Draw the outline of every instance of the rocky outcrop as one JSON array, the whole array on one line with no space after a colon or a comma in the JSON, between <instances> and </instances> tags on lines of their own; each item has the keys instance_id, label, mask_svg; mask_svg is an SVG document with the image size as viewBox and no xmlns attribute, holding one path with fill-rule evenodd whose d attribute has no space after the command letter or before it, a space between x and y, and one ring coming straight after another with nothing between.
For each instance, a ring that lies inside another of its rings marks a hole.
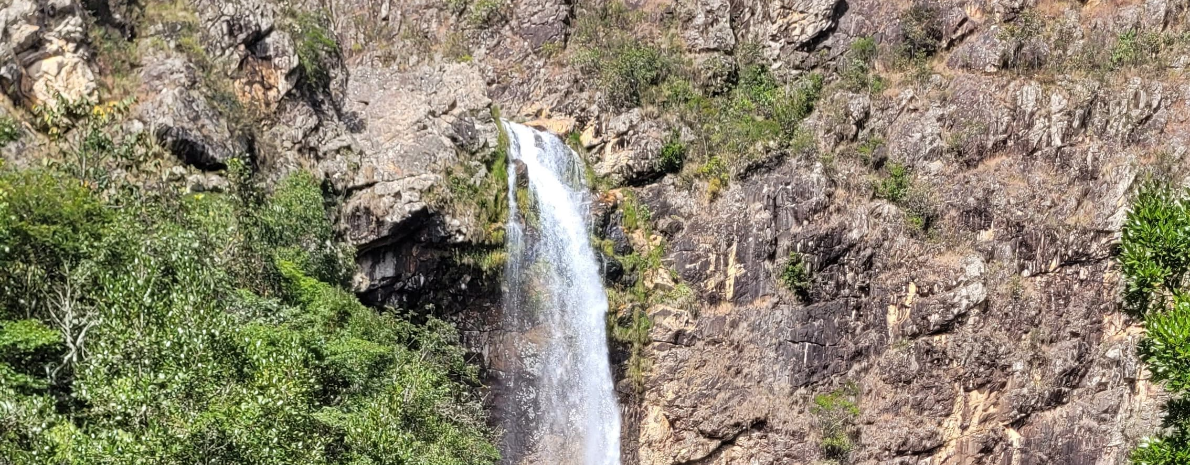
<instances>
[{"instance_id":1,"label":"rocky outcrop","mask_svg":"<svg viewBox=\"0 0 1190 465\"><path fill-rule=\"evenodd\" d=\"M845 2L834 0L784 0L776 2L758 1L733 2L732 21L737 37L765 45L770 57L785 56L795 51L804 50L824 33L836 25L837 18Z\"/></svg>"},{"instance_id":2,"label":"rocky outcrop","mask_svg":"<svg viewBox=\"0 0 1190 465\"><path fill-rule=\"evenodd\" d=\"M355 146L362 154L345 189L350 193L343 207L343 234L358 249L361 274L356 288L373 302L416 303L399 296L436 286L452 287L460 283L450 282L441 268L450 264L450 246L478 239L485 224L477 224L471 217L442 209L442 202L432 202L430 197L450 196L448 173L479 162L477 156L496 147L496 126L482 80L474 66L457 64L400 73L390 69L355 68L348 90L346 110L364 123L358 134L354 135ZM481 169L475 176L487 176ZM461 182L481 182L476 179Z\"/></svg>"},{"instance_id":3,"label":"rocky outcrop","mask_svg":"<svg viewBox=\"0 0 1190 465\"><path fill-rule=\"evenodd\" d=\"M594 150L594 171L597 175L606 177L615 184L627 184L638 185L655 179L664 173L660 156L667 132L660 122L644 117L640 109L635 109L630 112L613 117L604 125L591 127L583 144Z\"/></svg>"},{"instance_id":4,"label":"rocky outcrop","mask_svg":"<svg viewBox=\"0 0 1190 465\"><path fill-rule=\"evenodd\" d=\"M26 105L55 104L59 97L71 102L94 97L97 90L96 78L88 60L87 39L81 7L78 2L70 0L15 0L0 10L0 83L11 99Z\"/></svg>"},{"instance_id":5,"label":"rocky outcrop","mask_svg":"<svg viewBox=\"0 0 1190 465\"><path fill-rule=\"evenodd\" d=\"M151 57L147 65L141 71L142 93L150 96L138 106L137 115L156 136L164 146L186 163L205 170L216 170L225 168L232 157L249 155L250 143L245 136L233 133L233 129L222 115L207 99L200 73L194 64L183 57L175 54L160 53Z\"/></svg>"}]
</instances>

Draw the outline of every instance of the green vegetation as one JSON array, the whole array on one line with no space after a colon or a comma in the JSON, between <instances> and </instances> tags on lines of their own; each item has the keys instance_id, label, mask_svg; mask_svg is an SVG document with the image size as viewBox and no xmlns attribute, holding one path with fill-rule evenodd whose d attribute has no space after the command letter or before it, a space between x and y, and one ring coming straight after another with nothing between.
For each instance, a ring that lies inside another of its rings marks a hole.
<instances>
[{"instance_id":1,"label":"green vegetation","mask_svg":"<svg viewBox=\"0 0 1190 465\"><path fill-rule=\"evenodd\" d=\"M4 147L13 142L19 140L22 134L20 124L13 118L9 116L0 116L0 148Z\"/></svg>"},{"instance_id":2,"label":"green vegetation","mask_svg":"<svg viewBox=\"0 0 1190 465\"><path fill-rule=\"evenodd\" d=\"M928 57L934 55L941 47L943 36L942 10L940 4L932 0L919 0L901 14L899 19L902 30L902 34L899 54L903 57L914 59L921 57Z\"/></svg>"},{"instance_id":3,"label":"green vegetation","mask_svg":"<svg viewBox=\"0 0 1190 465\"><path fill-rule=\"evenodd\" d=\"M686 147L680 140L677 132L673 132L667 139L665 145L662 147L660 155L660 167L663 172L677 172L681 170L686 156Z\"/></svg>"},{"instance_id":4,"label":"green vegetation","mask_svg":"<svg viewBox=\"0 0 1190 465\"><path fill-rule=\"evenodd\" d=\"M1084 30L1077 21L1048 17L1033 9L1024 9L1013 21L1005 23L997 37L1007 45L1002 60L1006 68L1022 74L1056 75L1074 73L1102 79L1112 72L1165 67L1184 54L1190 46L1190 34L1177 28L1169 28L1163 31L1130 29L1113 36L1105 31ZM1074 40L1077 36L1084 39Z\"/></svg>"},{"instance_id":5,"label":"green vegetation","mask_svg":"<svg viewBox=\"0 0 1190 465\"><path fill-rule=\"evenodd\" d=\"M856 152L862 162L866 165L870 165L874 160L874 156L877 150L884 145L884 140L879 137L868 137L856 146Z\"/></svg>"},{"instance_id":6,"label":"green vegetation","mask_svg":"<svg viewBox=\"0 0 1190 465\"><path fill-rule=\"evenodd\" d=\"M659 106L675 115L688 127L692 128L696 138L689 146L687 168L683 177L706 180L708 197L713 199L731 179L745 177L751 172L789 155L805 152L812 147L813 141L800 128L800 123L813 109L823 89L823 78L817 74L808 74L787 83L780 82L765 65L750 64L743 67L739 80L730 92L716 96L702 95L686 79L674 78L658 89L655 99Z\"/></svg>"},{"instance_id":7,"label":"green vegetation","mask_svg":"<svg viewBox=\"0 0 1190 465\"><path fill-rule=\"evenodd\" d=\"M336 241L318 180L301 171L278 182L271 193L257 184L243 162L230 163L231 192L224 194L187 194L134 187L111 175L98 177L91 160L119 160L126 135L115 134L118 104L93 106L42 115L41 122L59 130L54 137L60 154L46 167L26 170L0 169L0 399L0 457L23 464L159 463L357 464L362 463L479 464L497 461L476 392L477 372L466 360L453 328L431 317L364 307L344 286L351 272L352 252Z\"/></svg>"},{"instance_id":8,"label":"green vegetation","mask_svg":"<svg viewBox=\"0 0 1190 465\"><path fill-rule=\"evenodd\" d=\"M926 186L915 185L912 174L908 167L900 163L890 162L885 167L887 175L873 184L874 195L878 198L884 199L895 204L905 211L907 224L917 231L925 233L931 232L931 228L937 220L939 213L936 206L937 202L934 196Z\"/></svg>"},{"instance_id":9,"label":"green vegetation","mask_svg":"<svg viewBox=\"0 0 1190 465\"><path fill-rule=\"evenodd\" d=\"M672 58L679 53L672 50L665 50L637 37L632 34L634 23L639 20L638 15L630 11L623 2L617 0L594 6L584 6L576 17L572 41L575 51L570 60L584 73L594 77L610 103L624 108L639 105L645 92L662 81L678 65Z\"/></svg>"},{"instance_id":10,"label":"green vegetation","mask_svg":"<svg viewBox=\"0 0 1190 465\"><path fill-rule=\"evenodd\" d=\"M333 61L339 53L339 47L334 35L329 29L328 20L325 15L308 12L291 12L289 27L295 42L299 64L302 74L303 82L311 89L322 89L330 82L330 71Z\"/></svg>"},{"instance_id":11,"label":"green vegetation","mask_svg":"<svg viewBox=\"0 0 1190 465\"><path fill-rule=\"evenodd\" d=\"M1147 365L1153 381L1161 383L1170 395L1163 424L1166 429L1155 438L1147 438L1131 454L1132 463L1148 465L1180 464L1190 462L1190 400L1186 397L1190 387L1190 314L1190 303L1185 278L1190 265L1190 201L1185 191L1165 185L1150 182L1143 186L1134 201L1123 227L1119 261L1124 279L1124 309L1133 316L1143 319L1146 332L1138 348L1139 355Z\"/></svg>"},{"instance_id":12,"label":"green vegetation","mask_svg":"<svg viewBox=\"0 0 1190 465\"><path fill-rule=\"evenodd\" d=\"M508 136L503 126L498 124L497 146L488 152L480 164L476 163L453 167L447 171L445 189L437 188L429 193L427 201L461 218L472 218L483 232L476 238L480 245L489 249L503 247L505 226L509 213L508 190ZM526 189L524 199L518 199L525 215L531 213L531 203ZM493 108L492 115L494 121L500 121L499 109Z\"/></svg>"},{"instance_id":13,"label":"green vegetation","mask_svg":"<svg viewBox=\"0 0 1190 465\"><path fill-rule=\"evenodd\" d=\"M929 191L919 188L912 188L905 197L899 204L905 211L907 224L915 230L924 233L933 233L933 227L938 219L939 214L936 200Z\"/></svg>"},{"instance_id":14,"label":"green vegetation","mask_svg":"<svg viewBox=\"0 0 1190 465\"><path fill-rule=\"evenodd\" d=\"M870 37L862 37L852 42L851 47L842 66L840 76L843 87L854 92L867 92L873 94L880 94L888 85L884 79L874 72L873 64L878 54L878 50L875 40Z\"/></svg>"},{"instance_id":15,"label":"green vegetation","mask_svg":"<svg viewBox=\"0 0 1190 465\"><path fill-rule=\"evenodd\" d=\"M626 375L638 392L642 391L644 386L644 375L648 368L649 362L643 353L645 346L650 342L649 333L652 327L652 322L643 308L634 307L631 311L626 325L613 325L612 330L613 339L628 346L629 354L629 359L626 364Z\"/></svg>"},{"instance_id":16,"label":"green vegetation","mask_svg":"<svg viewBox=\"0 0 1190 465\"><path fill-rule=\"evenodd\" d=\"M1049 39L1045 19L1033 9L1027 9L1019 14L1013 22L1007 23L999 33L998 38L1008 44L1003 60L1008 68L1023 72L1034 71L1040 69L1046 65L1047 58L1044 53L1045 47L1044 42Z\"/></svg>"},{"instance_id":17,"label":"green vegetation","mask_svg":"<svg viewBox=\"0 0 1190 465\"><path fill-rule=\"evenodd\" d=\"M127 40L114 28L99 24L92 18L87 17L90 23L87 28L90 43L95 53L95 63L98 69L99 84L108 97L120 99L129 97L134 94L139 83L139 77L136 71L141 61L140 53L134 42Z\"/></svg>"},{"instance_id":18,"label":"green vegetation","mask_svg":"<svg viewBox=\"0 0 1190 465\"><path fill-rule=\"evenodd\" d=\"M766 65L758 44L744 43L734 55L709 57L696 65L682 53L670 33L650 34L651 27L643 26L645 12L632 10L620 0L598 5L580 6L576 15L572 46L567 50L570 61L591 77L591 84L611 105L623 108L641 106L660 113L675 126L689 128L695 139L679 141L674 136L668 140L663 155L663 170L677 171L687 185L703 182L709 199L714 199L733 178L743 178L792 154L802 155L814 148L814 139L800 128L801 121L812 112L823 90L824 78L815 73L777 74ZM861 43L857 57L870 62L871 54ZM874 91L881 90L882 80L870 79ZM860 74L867 75L867 62Z\"/></svg>"},{"instance_id":19,"label":"green vegetation","mask_svg":"<svg viewBox=\"0 0 1190 465\"><path fill-rule=\"evenodd\" d=\"M650 342L649 332L652 326L646 310L655 305L665 305L687 310L697 317L696 299L694 292L677 274L662 263L666 245L664 241L653 234L651 212L630 192L626 192L619 208L623 215L622 225L625 233L651 241L625 255L616 255L610 241L597 241L596 245L604 254L617 260L623 268L626 275L631 277L630 283L613 283L608 288L609 308L608 321L609 333L616 342L624 345L630 355L626 365L626 375L639 393L643 388L644 375L647 370L649 362L644 354L644 349ZM661 282L673 283L671 287L657 284Z\"/></svg>"},{"instance_id":20,"label":"green vegetation","mask_svg":"<svg viewBox=\"0 0 1190 465\"><path fill-rule=\"evenodd\" d=\"M808 296L812 281L810 270L802 255L795 251L790 253L783 266L779 278L784 287L804 298Z\"/></svg>"},{"instance_id":21,"label":"green vegetation","mask_svg":"<svg viewBox=\"0 0 1190 465\"><path fill-rule=\"evenodd\" d=\"M926 84L933 73L929 61L942 47L944 38L941 5L935 0L918 0L909 8L900 14L901 34L900 40L893 48L892 67L905 71L905 76L908 81L919 86Z\"/></svg>"},{"instance_id":22,"label":"green vegetation","mask_svg":"<svg viewBox=\"0 0 1190 465\"><path fill-rule=\"evenodd\" d=\"M901 201L909 191L912 180L909 170L905 165L895 162L891 162L886 166L887 176L874 185L875 195L879 198L885 199L895 203Z\"/></svg>"},{"instance_id":23,"label":"green vegetation","mask_svg":"<svg viewBox=\"0 0 1190 465\"><path fill-rule=\"evenodd\" d=\"M850 382L845 386L829 393L815 396L810 410L817 420L821 435L820 449L824 457L837 463L846 462L854 448L858 433L855 423L860 413L857 403L859 395L858 386Z\"/></svg>"},{"instance_id":24,"label":"green vegetation","mask_svg":"<svg viewBox=\"0 0 1190 465\"><path fill-rule=\"evenodd\" d=\"M474 26L486 26L490 25L499 17L501 13L507 6L507 0L475 0L470 6L470 11L467 17L468 22Z\"/></svg>"}]
</instances>

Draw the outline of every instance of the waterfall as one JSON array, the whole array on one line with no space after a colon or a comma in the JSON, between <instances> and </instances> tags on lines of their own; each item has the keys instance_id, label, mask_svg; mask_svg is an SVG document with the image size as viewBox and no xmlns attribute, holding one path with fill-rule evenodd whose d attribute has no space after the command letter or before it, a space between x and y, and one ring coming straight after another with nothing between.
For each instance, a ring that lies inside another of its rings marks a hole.
<instances>
[{"instance_id":1,"label":"waterfall","mask_svg":"<svg viewBox=\"0 0 1190 465\"><path fill-rule=\"evenodd\" d=\"M608 354L606 331L607 298L586 223L590 197L584 178L584 168L577 155L553 135L513 123L503 122L509 136L509 159L523 164L525 179L518 179L518 169L510 165L508 182L510 214L505 236L509 256L506 266L504 326L509 332L518 369L507 380L506 410L504 447L507 462L560 465L619 465L620 413L616 401Z\"/></svg>"}]
</instances>

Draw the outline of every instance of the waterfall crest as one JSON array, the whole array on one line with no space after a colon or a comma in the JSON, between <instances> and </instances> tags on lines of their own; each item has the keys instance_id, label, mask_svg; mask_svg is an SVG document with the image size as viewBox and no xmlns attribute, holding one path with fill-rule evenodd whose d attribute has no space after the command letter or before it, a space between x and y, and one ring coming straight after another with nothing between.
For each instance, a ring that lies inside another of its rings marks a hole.
<instances>
[{"instance_id":1,"label":"waterfall crest","mask_svg":"<svg viewBox=\"0 0 1190 465\"><path fill-rule=\"evenodd\" d=\"M508 183L510 211L505 240L509 256L506 267L504 324L520 367L507 383L510 415L504 420L506 461L546 464L619 465L620 419L608 357L606 330L607 299L595 254L589 242L589 229L586 221L590 200L582 164L575 153L554 136L519 124L503 122L509 136L509 159L523 164L525 179L518 179L518 169L510 167Z\"/></svg>"}]
</instances>

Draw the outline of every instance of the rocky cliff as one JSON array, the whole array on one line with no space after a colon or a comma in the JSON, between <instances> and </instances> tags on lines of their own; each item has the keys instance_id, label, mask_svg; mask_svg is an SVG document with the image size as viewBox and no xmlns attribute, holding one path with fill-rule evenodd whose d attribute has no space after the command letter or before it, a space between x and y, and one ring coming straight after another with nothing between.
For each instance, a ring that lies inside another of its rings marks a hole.
<instances>
[{"instance_id":1,"label":"rocky cliff","mask_svg":"<svg viewBox=\"0 0 1190 465\"><path fill-rule=\"evenodd\" d=\"M1123 464L1131 447L1158 427L1162 392L1149 382L1134 353L1140 327L1118 311L1119 280L1113 252L1133 187L1147 177L1184 180L1190 88L1183 73L1190 60L1186 3L1178 0L905 0L638 0L377 0L269 1L11 0L0 6L0 81L22 138L3 147L4 159L23 165L51 155L40 119L67 101L131 99L127 133L149 135L164 155L152 167L120 173L135 181L195 190L223 190L233 167L245 162L264 182L296 168L315 171L339 206L339 231L359 252L356 290L367 302L447 315L460 326L498 394L502 371L499 266L505 204L497 116L528 122L563 136L584 155L603 200L593 214L613 293L617 373L625 420L623 461L644 464L819 463L976 464Z\"/></svg>"}]
</instances>

